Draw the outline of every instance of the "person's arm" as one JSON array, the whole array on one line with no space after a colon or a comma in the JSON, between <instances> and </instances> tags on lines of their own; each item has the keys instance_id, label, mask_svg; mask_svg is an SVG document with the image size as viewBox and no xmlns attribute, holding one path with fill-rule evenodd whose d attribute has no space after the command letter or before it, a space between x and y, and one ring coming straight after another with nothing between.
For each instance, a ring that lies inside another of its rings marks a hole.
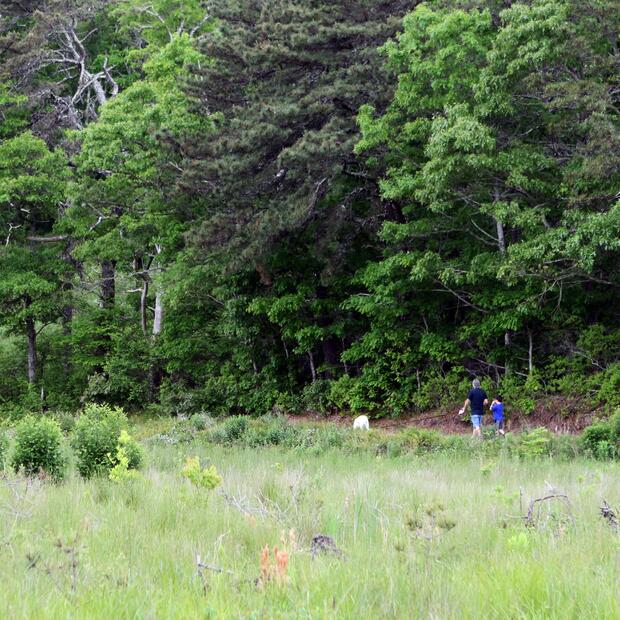
<instances>
[{"instance_id":1,"label":"person's arm","mask_svg":"<svg viewBox=\"0 0 620 620\"><path fill-rule=\"evenodd\" d=\"M461 415L465 413L467 409L467 408L470 404L470 402L469 398L467 398L464 403L463 407L462 408L459 412L459 415Z\"/></svg>"}]
</instances>

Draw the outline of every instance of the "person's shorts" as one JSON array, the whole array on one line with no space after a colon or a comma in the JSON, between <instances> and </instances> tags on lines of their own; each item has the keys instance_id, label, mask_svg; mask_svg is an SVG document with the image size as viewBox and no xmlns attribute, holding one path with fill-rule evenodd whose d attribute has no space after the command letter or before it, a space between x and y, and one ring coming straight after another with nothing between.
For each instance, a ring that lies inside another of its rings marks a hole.
<instances>
[{"instance_id":1,"label":"person's shorts","mask_svg":"<svg viewBox=\"0 0 620 620\"><path fill-rule=\"evenodd\" d=\"M504 418L500 418L502 419L496 419L495 418L494 423L496 430L503 430L504 428L504 422L505 424Z\"/></svg>"},{"instance_id":2,"label":"person's shorts","mask_svg":"<svg viewBox=\"0 0 620 620\"><path fill-rule=\"evenodd\" d=\"M476 414L472 414L471 417L471 421L474 429L479 428L481 428L483 415Z\"/></svg>"}]
</instances>

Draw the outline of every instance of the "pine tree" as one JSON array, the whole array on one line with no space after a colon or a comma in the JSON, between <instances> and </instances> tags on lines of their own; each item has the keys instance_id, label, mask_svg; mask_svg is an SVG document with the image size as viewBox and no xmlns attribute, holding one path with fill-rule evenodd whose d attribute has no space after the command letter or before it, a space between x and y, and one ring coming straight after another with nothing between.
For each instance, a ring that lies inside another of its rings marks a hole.
<instances>
[{"instance_id":1,"label":"pine tree","mask_svg":"<svg viewBox=\"0 0 620 620\"><path fill-rule=\"evenodd\" d=\"M199 141L189 140L185 147L192 160L181 181L187 191L207 197L210 214L195 239L206 249L226 248L229 261L258 261L268 253L272 243L290 232L297 231L314 221L326 222L317 237L325 239L341 219L355 220L353 205L360 197L369 198L375 190L352 153L357 136L355 116L360 105L370 102L380 105L385 99L385 78L376 48L396 31L401 16L414 5L404 0L346 0L342 2L303 0L265 2L253 0L225 1L213 5L216 30L205 37L203 53L211 61L198 68L190 83L190 91L201 111L219 116L218 131Z\"/></svg>"}]
</instances>

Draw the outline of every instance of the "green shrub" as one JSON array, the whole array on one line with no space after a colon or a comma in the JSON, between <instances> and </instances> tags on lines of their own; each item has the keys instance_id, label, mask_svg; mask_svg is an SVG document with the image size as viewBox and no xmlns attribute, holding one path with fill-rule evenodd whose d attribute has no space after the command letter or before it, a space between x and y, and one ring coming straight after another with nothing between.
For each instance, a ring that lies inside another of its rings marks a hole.
<instances>
[{"instance_id":1,"label":"green shrub","mask_svg":"<svg viewBox=\"0 0 620 620\"><path fill-rule=\"evenodd\" d=\"M214 423L212 419L208 414L203 413L199 413L192 416L189 420L190 425L195 431L199 432L204 431L210 426Z\"/></svg>"},{"instance_id":2,"label":"green shrub","mask_svg":"<svg viewBox=\"0 0 620 620\"><path fill-rule=\"evenodd\" d=\"M620 363L612 363L602 374L602 380L597 395L598 400L610 406L616 406L620 405Z\"/></svg>"},{"instance_id":3,"label":"green shrub","mask_svg":"<svg viewBox=\"0 0 620 620\"><path fill-rule=\"evenodd\" d=\"M107 405L89 404L77 421L75 426L72 444L76 455L78 472L86 478L109 472L116 464L117 445L122 431L127 429L127 418L122 408L112 408ZM138 468L142 460L142 449L133 439L124 446L130 469Z\"/></svg>"},{"instance_id":4,"label":"green shrub","mask_svg":"<svg viewBox=\"0 0 620 620\"><path fill-rule=\"evenodd\" d=\"M27 416L17 425L15 433L15 446L12 458L12 466L16 471L22 468L26 475L32 476L42 472L49 474L52 478L59 480L63 478L66 465L66 460L62 450L62 433L57 422L49 418L41 417Z\"/></svg>"},{"instance_id":5,"label":"green shrub","mask_svg":"<svg viewBox=\"0 0 620 620\"><path fill-rule=\"evenodd\" d=\"M338 380L331 383L330 390L329 399L339 411L345 411L351 409L352 394L356 385L356 380L348 375L346 374L341 376Z\"/></svg>"},{"instance_id":6,"label":"green shrub","mask_svg":"<svg viewBox=\"0 0 620 620\"><path fill-rule=\"evenodd\" d=\"M332 407L332 403L330 395L332 386L331 382L323 379L319 379L305 386L302 392L302 403L304 408L309 411L321 414L328 414Z\"/></svg>"},{"instance_id":7,"label":"green shrub","mask_svg":"<svg viewBox=\"0 0 620 620\"><path fill-rule=\"evenodd\" d=\"M58 422L60 428L62 432L66 435L72 432L75 426L76 420L75 415L67 411L55 411L51 417Z\"/></svg>"},{"instance_id":8,"label":"green shrub","mask_svg":"<svg viewBox=\"0 0 620 620\"><path fill-rule=\"evenodd\" d=\"M609 436L610 442L614 443L616 446L620 446L620 409L617 409L614 414L610 417L608 422L609 426L610 432Z\"/></svg>"},{"instance_id":9,"label":"green shrub","mask_svg":"<svg viewBox=\"0 0 620 620\"><path fill-rule=\"evenodd\" d=\"M516 451L519 456L526 459L547 456L550 454L551 442L551 434L549 430L544 427L540 427L531 430L522 432L518 437L516 444Z\"/></svg>"},{"instance_id":10,"label":"green shrub","mask_svg":"<svg viewBox=\"0 0 620 620\"><path fill-rule=\"evenodd\" d=\"M609 445L611 442L611 427L609 422L597 422L587 427L583 432L581 436L581 443L583 450L587 455L596 457L602 450L597 446L601 443Z\"/></svg>"},{"instance_id":11,"label":"green shrub","mask_svg":"<svg viewBox=\"0 0 620 620\"><path fill-rule=\"evenodd\" d=\"M136 461L139 466L142 459L142 452L139 446L126 430L122 430L119 436L114 460L112 461L113 465L110 469L108 479L118 483L124 483L139 478L140 474L136 470ZM134 466L132 469L132 462Z\"/></svg>"},{"instance_id":12,"label":"green shrub","mask_svg":"<svg viewBox=\"0 0 620 620\"><path fill-rule=\"evenodd\" d=\"M212 490L221 484L222 480L214 465L202 468L199 456L188 457L182 471L182 475L194 485L205 490Z\"/></svg>"},{"instance_id":13,"label":"green shrub","mask_svg":"<svg viewBox=\"0 0 620 620\"><path fill-rule=\"evenodd\" d=\"M223 439L223 443L234 443L240 441L248 429L248 418L245 416L232 416L225 420L221 427Z\"/></svg>"},{"instance_id":14,"label":"green shrub","mask_svg":"<svg viewBox=\"0 0 620 620\"><path fill-rule=\"evenodd\" d=\"M267 416L256 420L252 420L247 429L243 438L243 443L251 447L273 445L290 444L291 440L294 435L294 427L285 418L278 416Z\"/></svg>"},{"instance_id":15,"label":"green shrub","mask_svg":"<svg viewBox=\"0 0 620 620\"><path fill-rule=\"evenodd\" d=\"M606 440L602 440L596 444L593 456L599 460L608 460L613 459L616 454L617 453L613 444Z\"/></svg>"},{"instance_id":16,"label":"green shrub","mask_svg":"<svg viewBox=\"0 0 620 620\"><path fill-rule=\"evenodd\" d=\"M279 391L271 411L276 414L297 413L305 408L300 395L289 392L285 392Z\"/></svg>"},{"instance_id":17,"label":"green shrub","mask_svg":"<svg viewBox=\"0 0 620 620\"><path fill-rule=\"evenodd\" d=\"M439 432L434 430L418 428L414 428L403 431L408 440L410 448L415 451L423 453L440 451L445 445L445 437Z\"/></svg>"}]
</instances>

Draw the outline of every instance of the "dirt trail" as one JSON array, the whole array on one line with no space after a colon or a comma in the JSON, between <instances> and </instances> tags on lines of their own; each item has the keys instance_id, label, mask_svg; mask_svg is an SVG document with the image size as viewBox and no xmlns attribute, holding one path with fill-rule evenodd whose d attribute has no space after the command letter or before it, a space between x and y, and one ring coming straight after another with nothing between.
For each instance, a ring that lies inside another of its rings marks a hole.
<instances>
[{"instance_id":1,"label":"dirt trail","mask_svg":"<svg viewBox=\"0 0 620 620\"><path fill-rule=\"evenodd\" d=\"M556 433L578 433L591 423L596 415L602 411L600 407L593 408L592 404L581 398L561 396L551 396L537 401L534 411L527 416L511 411L509 403L506 404L507 430L516 431L543 426ZM445 433L469 433L471 429L469 422L463 422L457 414L462 403L456 403L452 407L438 409L415 415L407 415L397 418L383 418L371 419L371 427L393 432L410 427L435 429ZM309 413L288 415L290 422L322 423L330 422L345 426L351 426L352 416L335 414L325 416ZM492 424L491 414L484 417L484 424Z\"/></svg>"}]
</instances>

